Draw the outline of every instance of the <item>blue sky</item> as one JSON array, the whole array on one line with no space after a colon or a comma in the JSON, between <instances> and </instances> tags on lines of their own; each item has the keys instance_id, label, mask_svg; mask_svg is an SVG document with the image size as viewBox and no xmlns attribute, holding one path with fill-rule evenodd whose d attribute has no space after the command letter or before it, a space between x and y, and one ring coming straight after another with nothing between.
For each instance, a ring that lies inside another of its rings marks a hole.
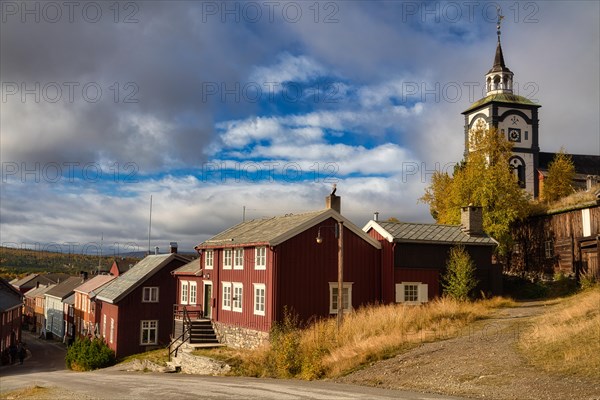
<instances>
[{"instance_id":1,"label":"blue sky","mask_svg":"<svg viewBox=\"0 0 600 400\"><path fill-rule=\"evenodd\" d=\"M344 214L361 227L378 210L383 218L395 217L403 221L432 222L427 206L417 202L435 169L449 170L462 157L464 119L460 113L483 95L483 77L492 65L496 42L496 4L503 12L502 42L506 64L514 73L518 93L540 103L540 144L542 151L557 151L562 145L571 153L600 154L599 2L413 2L409 1L285 2L79 2L75 3L2 2L0 62L1 99L0 112L2 177L0 198L1 244L22 247L82 249L103 238L103 254L147 249L149 198L153 196L152 245L166 249L169 241L178 241L182 250L191 251L194 245L240 221L245 206L247 219L321 209L333 183L337 184Z\"/></svg>"}]
</instances>

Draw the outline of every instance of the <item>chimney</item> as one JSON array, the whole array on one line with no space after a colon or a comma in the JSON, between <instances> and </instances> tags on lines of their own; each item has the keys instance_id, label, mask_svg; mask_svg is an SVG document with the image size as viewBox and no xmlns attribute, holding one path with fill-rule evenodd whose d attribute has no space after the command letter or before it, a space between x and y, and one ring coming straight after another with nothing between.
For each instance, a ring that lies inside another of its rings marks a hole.
<instances>
[{"instance_id":1,"label":"chimney","mask_svg":"<svg viewBox=\"0 0 600 400\"><path fill-rule=\"evenodd\" d=\"M472 236L480 236L484 234L483 227L483 222L482 207L471 205L461 208L461 221L462 229L467 235Z\"/></svg>"},{"instance_id":2,"label":"chimney","mask_svg":"<svg viewBox=\"0 0 600 400\"><path fill-rule=\"evenodd\" d=\"M333 193L326 197L326 208L328 209L332 209L341 214L341 197L336 195Z\"/></svg>"},{"instance_id":3,"label":"chimney","mask_svg":"<svg viewBox=\"0 0 600 400\"><path fill-rule=\"evenodd\" d=\"M153 254L158 255L159 253L159 248L157 245L155 248L155 253Z\"/></svg>"},{"instance_id":4,"label":"chimney","mask_svg":"<svg viewBox=\"0 0 600 400\"><path fill-rule=\"evenodd\" d=\"M177 253L177 250L178 246L177 242L170 242L170 253L172 254Z\"/></svg>"},{"instance_id":5,"label":"chimney","mask_svg":"<svg viewBox=\"0 0 600 400\"><path fill-rule=\"evenodd\" d=\"M373 220L376 222L380 221L379 220L379 212L376 211L375 213L374 211Z\"/></svg>"}]
</instances>

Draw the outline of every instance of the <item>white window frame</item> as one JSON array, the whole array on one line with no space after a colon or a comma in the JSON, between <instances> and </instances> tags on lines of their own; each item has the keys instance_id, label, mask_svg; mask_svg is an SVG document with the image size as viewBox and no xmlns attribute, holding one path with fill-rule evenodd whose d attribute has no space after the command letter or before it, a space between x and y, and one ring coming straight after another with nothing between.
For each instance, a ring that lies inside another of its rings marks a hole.
<instances>
[{"instance_id":1,"label":"white window frame","mask_svg":"<svg viewBox=\"0 0 600 400\"><path fill-rule=\"evenodd\" d=\"M396 291L395 295L397 303L401 303L409 305L415 305L424 303L428 302L428 285L421 282L402 282L396 285ZM409 285L417 287L417 301L410 301L406 300L405 295L405 288Z\"/></svg>"},{"instance_id":2,"label":"white window frame","mask_svg":"<svg viewBox=\"0 0 600 400\"><path fill-rule=\"evenodd\" d=\"M260 247L256 247L255 250L255 269L258 270L265 270L266 268L266 256L267 252L266 250L266 246L262 246Z\"/></svg>"},{"instance_id":3,"label":"white window frame","mask_svg":"<svg viewBox=\"0 0 600 400\"><path fill-rule=\"evenodd\" d=\"M110 333L110 343L112 344L114 341L114 320L115 319L111 318Z\"/></svg>"},{"instance_id":4,"label":"white window frame","mask_svg":"<svg viewBox=\"0 0 600 400\"><path fill-rule=\"evenodd\" d=\"M232 295L232 286L230 282L222 282L222 309L225 310L231 310Z\"/></svg>"},{"instance_id":5,"label":"white window frame","mask_svg":"<svg viewBox=\"0 0 600 400\"><path fill-rule=\"evenodd\" d=\"M214 251L212 250L207 250L205 251L204 264L204 268L208 270L212 270L214 266Z\"/></svg>"},{"instance_id":6,"label":"white window frame","mask_svg":"<svg viewBox=\"0 0 600 400\"><path fill-rule=\"evenodd\" d=\"M352 292L353 282L343 282L342 291L342 302L344 298L344 293L346 290L348 294L347 297L347 303L346 307L344 307L343 311L344 313L353 311L352 302ZM329 282L329 302L330 314L336 314L336 316L338 312L337 307L337 297L335 303L335 308L334 305L334 289L337 294L338 282Z\"/></svg>"},{"instance_id":7,"label":"white window frame","mask_svg":"<svg viewBox=\"0 0 600 400\"><path fill-rule=\"evenodd\" d=\"M223 252L223 270L228 269L226 270L232 269L233 253L233 249L229 248L230 249L224 249Z\"/></svg>"},{"instance_id":8,"label":"white window frame","mask_svg":"<svg viewBox=\"0 0 600 400\"><path fill-rule=\"evenodd\" d=\"M140 345L156 345L158 342L158 320L140 320ZM150 332L154 330L154 339L152 342L150 339L151 335ZM144 341L144 333L145 331L149 332L147 336L148 340Z\"/></svg>"},{"instance_id":9,"label":"white window frame","mask_svg":"<svg viewBox=\"0 0 600 400\"><path fill-rule=\"evenodd\" d=\"M188 303L189 289L189 282L187 281L181 281L180 288L180 304L185 305L189 304Z\"/></svg>"},{"instance_id":10,"label":"white window frame","mask_svg":"<svg viewBox=\"0 0 600 400\"><path fill-rule=\"evenodd\" d=\"M253 283L254 291L253 299L254 304L253 308L254 310L254 314L257 315L265 316L266 304L266 285L261 283Z\"/></svg>"},{"instance_id":11,"label":"white window frame","mask_svg":"<svg viewBox=\"0 0 600 400\"><path fill-rule=\"evenodd\" d=\"M103 314L103 320L102 337L105 338L106 338L106 333L107 319L106 314Z\"/></svg>"},{"instance_id":12,"label":"white window frame","mask_svg":"<svg viewBox=\"0 0 600 400\"><path fill-rule=\"evenodd\" d=\"M196 305L197 303L197 282L195 281L190 281L189 284L189 304L192 305Z\"/></svg>"},{"instance_id":13,"label":"white window frame","mask_svg":"<svg viewBox=\"0 0 600 400\"><path fill-rule=\"evenodd\" d=\"M234 249L234 262L233 269L238 270L243 270L244 264L244 249L243 247L239 247Z\"/></svg>"},{"instance_id":14,"label":"white window frame","mask_svg":"<svg viewBox=\"0 0 600 400\"><path fill-rule=\"evenodd\" d=\"M143 287L143 291L142 302L145 303L158 303L159 301L159 287L153 286L155 287Z\"/></svg>"},{"instance_id":15,"label":"white window frame","mask_svg":"<svg viewBox=\"0 0 600 400\"><path fill-rule=\"evenodd\" d=\"M232 284L232 301L231 299L232 307L232 311L238 312L242 312L243 310L243 284L241 283L235 282L233 283Z\"/></svg>"}]
</instances>

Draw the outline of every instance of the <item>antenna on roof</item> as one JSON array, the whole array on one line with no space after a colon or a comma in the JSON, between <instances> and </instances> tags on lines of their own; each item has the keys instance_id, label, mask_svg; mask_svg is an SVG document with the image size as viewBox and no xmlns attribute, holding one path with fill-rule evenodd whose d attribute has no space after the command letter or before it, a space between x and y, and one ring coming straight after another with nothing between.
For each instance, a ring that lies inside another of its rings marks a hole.
<instances>
[{"instance_id":1,"label":"antenna on roof","mask_svg":"<svg viewBox=\"0 0 600 400\"><path fill-rule=\"evenodd\" d=\"M103 232L101 232L101 241L99 254L98 265L98 270L100 270L101 264L102 251L103 243Z\"/></svg>"},{"instance_id":2,"label":"antenna on roof","mask_svg":"<svg viewBox=\"0 0 600 400\"><path fill-rule=\"evenodd\" d=\"M149 222L148 241L148 255L152 254L151 253L151 229L152 211L152 194L150 197L150 203Z\"/></svg>"},{"instance_id":3,"label":"antenna on roof","mask_svg":"<svg viewBox=\"0 0 600 400\"><path fill-rule=\"evenodd\" d=\"M243 209L243 222L245 222L246 216L246 207L244 204Z\"/></svg>"}]
</instances>

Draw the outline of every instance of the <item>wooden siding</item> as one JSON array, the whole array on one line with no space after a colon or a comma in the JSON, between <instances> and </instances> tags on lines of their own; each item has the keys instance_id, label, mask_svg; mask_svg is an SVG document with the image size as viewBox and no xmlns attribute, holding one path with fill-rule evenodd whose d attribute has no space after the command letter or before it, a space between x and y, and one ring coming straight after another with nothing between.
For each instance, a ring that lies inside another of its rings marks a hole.
<instances>
[{"instance_id":1,"label":"wooden siding","mask_svg":"<svg viewBox=\"0 0 600 400\"><path fill-rule=\"evenodd\" d=\"M381 257L381 299L383 303L391 303L395 302L394 271L394 254L396 243L391 243L380 234L375 229L371 228L368 233L372 237L380 242L382 246L380 257Z\"/></svg>"},{"instance_id":2,"label":"wooden siding","mask_svg":"<svg viewBox=\"0 0 600 400\"><path fill-rule=\"evenodd\" d=\"M420 282L428 285L428 299L430 300L440 296L442 292L440 280L440 269L422 268L396 268L394 276L394 289L396 283L411 282Z\"/></svg>"},{"instance_id":3,"label":"wooden siding","mask_svg":"<svg viewBox=\"0 0 600 400\"><path fill-rule=\"evenodd\" d=\"M316 244L318 226L332 226L337 223L334 219L329 219L318 225L308 229L276 247L277 284L275 319L281 320L286 307L299 315L301 320L306 321L314 317L329 317L329 282L338 282L338 242L334 235L333 229L321 228L321 234L325 240L320 244ZM352 291L352 307L356 308L371 303L375 303L381 300L380 285L381 281L380 266L380 251L348 229L344 227L344 282L353 282Z\"/></svg>"}]
</instances>

